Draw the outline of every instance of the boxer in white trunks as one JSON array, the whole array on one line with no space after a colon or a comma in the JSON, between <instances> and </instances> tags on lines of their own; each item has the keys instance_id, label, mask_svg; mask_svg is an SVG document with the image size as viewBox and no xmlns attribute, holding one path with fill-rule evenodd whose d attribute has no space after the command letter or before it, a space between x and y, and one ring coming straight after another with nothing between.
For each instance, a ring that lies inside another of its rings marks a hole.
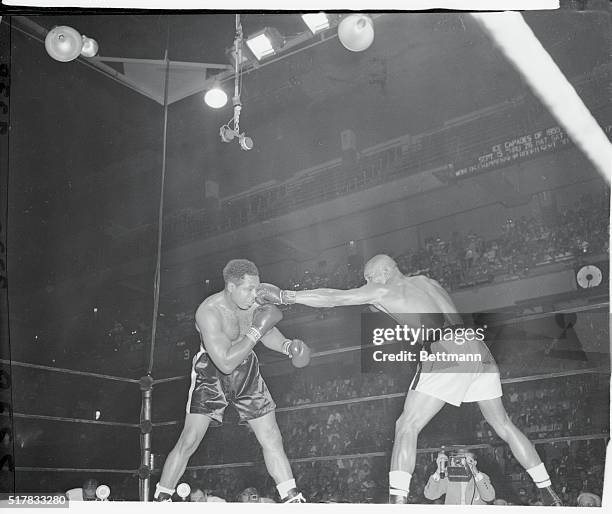
<instances>
[{"instance_id":1,"label":"boxer in white trunks","mask_svg":"<svg viewBox=\"0 0 612 514\"><path fill-rule=\"evenodd\" d=\"M502 391L499 371L485 343L477 340L460 345L443 340L423 341L431 353L444 352L479 353L482 357L481 362L456 363L429 361L421 362L406 397L403 412L397 421L389 477L389 503L407 503L411 479L415 464L418 434L446 403L458 406L463 402L477 402L485 419L501 439L508 444L516 459L526 470L540 491L544 505L561 506L561 500L552 488L551 480L533 444L511 421L501 401ZM365 285L356 289L342 290L325 288L297 291L280 289L270 284L261 284L257 297L259 303L286 304L296 303L317 308L358 305L369 305L389 315L400 325L434 328L451 328L463 326L463 321L449 295L438 282L423 276L404 276L391 256L380 254L369 260L364 269Z\"/></svg>"}]
</instances>

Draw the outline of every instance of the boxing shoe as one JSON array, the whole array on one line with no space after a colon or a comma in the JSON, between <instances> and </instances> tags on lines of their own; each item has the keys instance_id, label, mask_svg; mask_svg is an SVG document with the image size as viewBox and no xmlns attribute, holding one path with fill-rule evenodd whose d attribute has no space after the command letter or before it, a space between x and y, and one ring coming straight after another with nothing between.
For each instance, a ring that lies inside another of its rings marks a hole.
<instances>
[{"instance_id":1,"label":"boxing shoe","mask_svg":"<svg viewBox=\"0 0 612 514\"><path fill-rule=\"evenodd\" d=\"M298 490L294 488L288 491L287 497L283 499L283 503L306 503L306 501L302 494L303 493L298 492Z\"/></svg>"},{"instance_id":2,"label":"boxing shoe","mask_svg":"<svg viewBox=\"0 0 612 514\"><path fill-rule=\"evenodd\" d=\"M552 488L550 485L546 487L540 488L541 498L544 506L564 506L560 498Z\"/></svg>"},{"instance_id":3,"label":"boxing shoe","mask_svg":"<svg viewBox=\"0 0 612 514\"><path fill-rule=\"evenodd\" d=\"M172 496L176 490L164 487L157 483L153 499L153 501L158 502L172 502Z\"/></svg>"},{"instance_id":4,"label":"boxing shoe","mask_svg":"<svg viewBox=\"0 0 612 514\"><path fill-rule=\"evenodd\" d=\"M408 497L406 496L401 495L389 494L389 497L388 504L407 504L408 502Z\"/></svg>"}]
</instances>

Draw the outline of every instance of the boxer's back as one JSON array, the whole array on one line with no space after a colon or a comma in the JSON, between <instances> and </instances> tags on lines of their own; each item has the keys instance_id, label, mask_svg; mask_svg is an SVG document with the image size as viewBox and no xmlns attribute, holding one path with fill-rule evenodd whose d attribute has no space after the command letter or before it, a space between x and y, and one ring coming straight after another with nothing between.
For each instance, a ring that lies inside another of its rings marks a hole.
<instances>
[{"instance_id":1,"label":"boxer's back","mask_svg":"<svg viewBox=\"0 0 612 514\"><path fill-rule=\"evenodd\" d=\"M417 276L411 277L403 276L400 280L385 286L388 290L379 304L373 306L388 314L400 323L419 327L422 323L430 326L441 326L445 324L457 324L461 322L454 305L445 290L436 282L424 276Z\"/></svg>"}]
</instances>

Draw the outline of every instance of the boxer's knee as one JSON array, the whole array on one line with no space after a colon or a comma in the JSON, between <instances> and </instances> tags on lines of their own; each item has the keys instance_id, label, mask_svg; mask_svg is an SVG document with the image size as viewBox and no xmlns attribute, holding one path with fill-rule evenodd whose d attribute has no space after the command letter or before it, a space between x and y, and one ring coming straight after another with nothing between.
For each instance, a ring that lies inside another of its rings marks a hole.
<instances>
[{"instance_id":1,"label":"boxer's knee","mask_svg":"<svg viewBox=\"0 0 612 514\"><path fill-rule=\"evenodd\" d=\"M422 429L424 425L423 421L417 413L413 412L408 412L404 411L401 416L397 419L395 427L396 436L410 433L414 433L418 434Z\"/></svg>"}]
</instances>

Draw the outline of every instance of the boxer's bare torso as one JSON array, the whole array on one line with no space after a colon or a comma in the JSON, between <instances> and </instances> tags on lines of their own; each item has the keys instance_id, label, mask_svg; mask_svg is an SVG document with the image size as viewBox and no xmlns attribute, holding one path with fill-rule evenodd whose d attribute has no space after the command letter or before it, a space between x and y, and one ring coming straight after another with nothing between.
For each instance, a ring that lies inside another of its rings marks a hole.
<instances>
[{"instance_id":1,"label":"boxer's bare torso","mask_svg":"<svg viewBox=\"0 0 612 514\"><path fill-rule=\"evenodd\" d=\"M251 325L253 318L253 313L258 305L254 304L249 308L245 310L240 309L236 307L230 307L223 292L213 294L201 303L196 312L196 319L198 316L198 312L206 312L214 317L219 321L222 331L232 343L239 341L246 333ZM196 329L200 335L202 344L206 349L206 342L201 329L196 322Z\"/></svg>"}]
</instances>

